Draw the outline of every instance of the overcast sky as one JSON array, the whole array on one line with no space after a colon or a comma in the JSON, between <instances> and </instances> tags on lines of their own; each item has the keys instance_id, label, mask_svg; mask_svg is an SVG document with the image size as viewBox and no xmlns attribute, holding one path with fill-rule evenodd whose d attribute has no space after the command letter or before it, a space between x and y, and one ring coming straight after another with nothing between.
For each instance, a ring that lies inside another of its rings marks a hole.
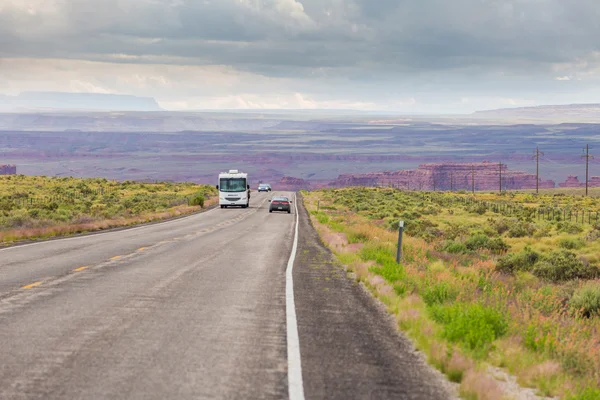
<instances>
[{"instance_id":1,"label":"overcast sky","mask_svg":"<svg viewBox=\"0 0 600 400\"><path fill-rule=\"evenodd\" d=\"M0 0L0 95L32 90L113 93L153 96L163 108L174 110L228 108L323 108L379 110L407 112L469 112L475 110L526 105L600 102L600 8L595 0L101 0Z\"/></svg>"}]
</instances>

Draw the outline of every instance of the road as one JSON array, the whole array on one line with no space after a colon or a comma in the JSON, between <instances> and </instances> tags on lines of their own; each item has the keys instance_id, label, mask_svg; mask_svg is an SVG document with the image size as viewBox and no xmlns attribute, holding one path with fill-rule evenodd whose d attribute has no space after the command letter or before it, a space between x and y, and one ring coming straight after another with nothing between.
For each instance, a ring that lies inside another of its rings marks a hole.
<instances>
[{"instance_id":1,"label":"road","mask_svg":"<svg viewBox=\"0 0 600 400\"><path fill-rule=\"evenodd\" d=\"M129 229L0 249L0 399L287 399L399 398L404 399L446 399L450 397L436 374L427 368L373 300L346 275L320 243L303 207L293 214L267 212L267 194L254 194L249 209L217 209L176 220Z\"/></svg>"}]
</instances>

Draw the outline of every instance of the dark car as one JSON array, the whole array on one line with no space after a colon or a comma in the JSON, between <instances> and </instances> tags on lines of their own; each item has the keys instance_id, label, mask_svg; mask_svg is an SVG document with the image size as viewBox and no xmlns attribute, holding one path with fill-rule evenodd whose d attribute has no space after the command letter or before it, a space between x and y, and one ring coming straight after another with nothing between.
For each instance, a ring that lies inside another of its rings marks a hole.
<instances>
[{"instance_id":1,"label":"dark car","mask_svg":"<svg viewBox=\"0 0 600 400\"><path fill-rule=\"evenodd\" d=\"M269 211L270 213L274 211L286 211L287 213L291 213L291 204L292 202L286 197L274 197L268 202L270 202Z\"/></svg>"},{"instance_id":2,"label":"dark car","mask_svg":"<svg viewBox=\"0 0 600 400\"><path fill-rule=\"evenodd\" d=\"M271 186L268 184L259 184L258 188L258 192L263 192L261 191L267 192L271 191Z\"/></svg>"}]
</instances>

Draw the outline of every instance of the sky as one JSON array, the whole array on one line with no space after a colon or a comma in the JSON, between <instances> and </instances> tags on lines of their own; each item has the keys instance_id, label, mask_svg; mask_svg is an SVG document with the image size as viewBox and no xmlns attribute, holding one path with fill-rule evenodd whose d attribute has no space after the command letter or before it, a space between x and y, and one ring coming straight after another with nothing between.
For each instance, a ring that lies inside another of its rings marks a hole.
<instances>
[{"instance_id":1,"label":"sky","mask_svg":"<svg viewBox=\"0 0 600 400\"><path fill-rule=\"evenodd\" d=\"M61 91L123 94L153 97L166 110L229 109L330 109L377 110L393 112L466 113L486 109L549 104L600 103L600 8L594 0L185 0L0 0L0 95L15 95L24 91Z\"/></svg>"}]
</instances>

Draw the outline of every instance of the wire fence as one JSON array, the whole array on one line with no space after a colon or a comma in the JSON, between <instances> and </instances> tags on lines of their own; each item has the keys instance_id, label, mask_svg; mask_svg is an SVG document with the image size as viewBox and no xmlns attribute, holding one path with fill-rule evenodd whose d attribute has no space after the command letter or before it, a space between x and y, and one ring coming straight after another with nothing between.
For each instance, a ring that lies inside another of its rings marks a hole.
<instances>
[{"instance_id":1,"label":"wire fence","mask_svg":"<svg viewBox=\"0 0 600 400\"><path fill-rule=\"evenodd\" d=\"M5 208L37 208L46 207L50 205L71 205L82 202L93 201L100 197L109 196L114 199L125 200L126 194L116 188L103 188L99 189L94 189L57 194L40 196L20 195L0 196L0 209ZM184 196L180 195L155 193L149 192L148 195L154 195L160 197L160 200L165 201L169 207L173 207L183 205L191 205L195 196L194 195ZM136 195L134 194L130 196L133 200Z\"/></svg>"},{"instance_id":2,"label":"wire fence","mask_svg":"<svg viewBox=\"0 0 600 400\"><path fill-rule=\"evenodd\" d=\"M449 207L457 205L461 205L475 212L482 214L489 211L508 217L519 217L523 218L558 222L565 221L582 224L594 224L600 222L600 214L598 210L593 210L585 209L575 206L570 207L550 206L527 206L506 201L491 201L481 200L468 196L450 196L428 192L418 192L404 191L409 195L433 202L443 207Z\"/></svg>"}]
</instances>

